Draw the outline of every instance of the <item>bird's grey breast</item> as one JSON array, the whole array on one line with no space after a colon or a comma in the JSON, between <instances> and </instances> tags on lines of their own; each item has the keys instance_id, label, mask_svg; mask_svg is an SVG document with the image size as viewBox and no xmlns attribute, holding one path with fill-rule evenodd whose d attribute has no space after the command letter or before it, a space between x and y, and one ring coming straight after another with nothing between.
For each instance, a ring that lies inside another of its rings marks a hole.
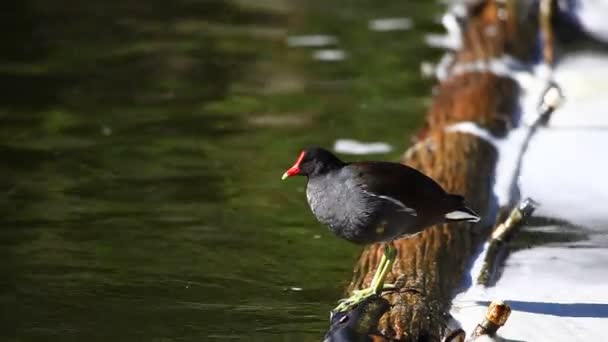
<instances>
[{"instance_id":1,"label":"bird's grey breast","mask_svg":"<svg viewBox=\"0 0 608 342\"><path fill-rule=\"evenodd\" d=\"M338 232L342 230L352 228L366 224L369 216L370 207L366 200L366 196L360 190L361 186L352 179L343 174L331 174L328 176L311 178L307 185L306 193L308 202L311 209L318 221L328 226L333 231Z\"/></svg>"}]
</instances>

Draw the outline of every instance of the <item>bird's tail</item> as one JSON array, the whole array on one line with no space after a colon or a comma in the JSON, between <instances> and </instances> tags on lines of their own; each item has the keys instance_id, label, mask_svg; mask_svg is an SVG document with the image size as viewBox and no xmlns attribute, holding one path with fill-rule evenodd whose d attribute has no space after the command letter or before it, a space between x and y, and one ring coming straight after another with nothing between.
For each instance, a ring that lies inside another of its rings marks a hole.
<instances>
[{"instance_id":1,"label":"bird's tail","mask_svg":"<svg viewBox=\"0 0 608 342\"><path fill-rule=\"evenodd\" d=\"M450 194L448 198L449 203L448 210L449 210L445 215L446 221L451 222L480 222L480 216L471 209L465 206L463 196Z\"/></svg>"}]
</instances>

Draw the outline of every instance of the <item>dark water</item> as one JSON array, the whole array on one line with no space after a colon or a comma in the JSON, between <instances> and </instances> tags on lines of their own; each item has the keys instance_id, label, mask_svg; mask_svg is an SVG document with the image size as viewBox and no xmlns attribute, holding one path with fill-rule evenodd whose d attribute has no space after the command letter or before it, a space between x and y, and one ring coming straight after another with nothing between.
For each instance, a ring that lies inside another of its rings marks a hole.
<instances>
[{"instance_id":1,"label":"dark water","mask_svg":"<svg viewBox=\"0 0 608 342\"><path fill-rule=\"evenodd\" d=\"M56 1L29 0L6 3L2 14L0 66L3 88L0 94L0 223L0 287L0 339L4 341L205 341L210 340L317 341L327 326L328 311L341 295L359 248L339 240L315 222L305 203L302 179L280 182L281 173L293 162L300 148L310 144L330 146L337 137L387 141L397 150L380 158L396 159L421 121L430 92L430 83L420 79L419 62L436 59L438 52L425 47L422 34L439 28L433 21L442 8L426 1L377 2L372 0L300 1ZM288 48L285 43L287 35L313 33L334 34L349 58L338 63L313 61L310 48ZM399 16L414 18L414 30L376 33L368 29L369 19Z\"/></svg>"}]
</instances>

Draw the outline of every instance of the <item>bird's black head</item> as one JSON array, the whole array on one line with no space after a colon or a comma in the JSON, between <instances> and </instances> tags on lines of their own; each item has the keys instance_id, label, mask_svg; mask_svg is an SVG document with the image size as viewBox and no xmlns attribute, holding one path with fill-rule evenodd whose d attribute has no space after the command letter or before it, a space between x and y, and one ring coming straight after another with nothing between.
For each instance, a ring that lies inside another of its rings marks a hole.
<instances>
[{"instance_id":1,"label":"bird's black head","mask_svg":"<svg viewBox=\"0 0 608 342\"><path fill-rule=\"evenodd\" d=\"M385 299L377 295L374 295L365 299L349 311L343 312L332 313L330 320L331 325L324 338L324 342L372 342L371 334L378 334L377 328L380 318L391 308L391 304Z\"/></svg>"},{"instance_id":2,"label":"bird's black head","mask_svg":"<svg viewBox=\"0 0 608 342\"><path fill-rule=\"evenodd\" d=\"M340 159L330 152L322 148L312 147L313 148L308 148L302 151L293 166L290 168L283 174L282 179L297 175L301 175L309 177L324 174L330 171L340 168L346 164L340 160Z\"/></svg>"}]
</instances>

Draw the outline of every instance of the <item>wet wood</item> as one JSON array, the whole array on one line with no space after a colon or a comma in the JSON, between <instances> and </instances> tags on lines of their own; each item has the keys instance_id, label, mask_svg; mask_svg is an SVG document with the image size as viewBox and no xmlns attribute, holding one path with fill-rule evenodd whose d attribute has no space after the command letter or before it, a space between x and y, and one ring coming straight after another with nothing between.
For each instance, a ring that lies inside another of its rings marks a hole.
<instances>
[{"instance_id":1,"label":"wet wood","mask_svg":"<svg viewBox=\"0 0 608 342\"><path fill-rule=\"evenodd\" d=\"M554 0L540 0L539 10L539 14L540 30L542 34L542 38L543 42L542 47L543 60L547 65L552 66L554 63L555 56L554 55L554 35L553 28L551 24L554 8L556 4Z\"/></svg>"},{"instance_id":2,"label":"wet wood","mask_svg":"<svg viewBox=\"0 0 608 342\"><path fill-rule=\"evenodd\" d=\"M405 282L405 287L419 290L391 294L387 297L394 307L381 318L379 329L386 340L419 341L440 341L445 331L452 298L456 291L463 283L466 268L472 255L489 234L488 226L494 223L495 217L490 217L493 198L491 191L493 173L498 153L490 143L473 134L449 131L449 125L470 121L494 135L501 136L513 125L519 91L517 83L508 77L497 75L489 71L454 73L437 86L434 99L426 118L426 125L418 136L418 142L404 155L403 162L418 169L434 178L449 191L465 195L470 206L484 216L487 227L464 224L444 224L435 226L414 237L397 241L398 258L387 282L392 282L399 278ZM455 54L454 70L457 65L499 58L506 54L523 58L531 55L536 30L535 21L515 15L514 9L519 6L510 2L485 1L471 9L471 18L465 26L463 48ZM364 250L355 266L353 278L348 290L363 288L369 284L383 251L381 245L371 245Z\"/></svg>"}]
</instances>

